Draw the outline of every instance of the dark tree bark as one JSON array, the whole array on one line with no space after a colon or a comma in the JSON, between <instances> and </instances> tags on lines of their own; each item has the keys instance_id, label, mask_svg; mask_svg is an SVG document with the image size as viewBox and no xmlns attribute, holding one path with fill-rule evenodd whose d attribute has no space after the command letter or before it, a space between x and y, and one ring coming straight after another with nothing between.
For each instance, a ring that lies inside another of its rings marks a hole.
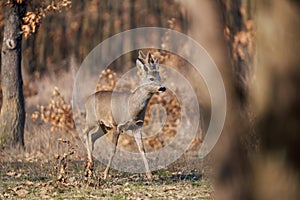
<instances>
[{"instance_id":1,"label":"dark tree bark","mask_svg":"<svg viewBox=\"0 0 300 200\"><path fill-rule=\"evenodd\" d=\"M24 129L25 117L24 100L22 88L23 83L22 79L21 68L21 43L22 39L21 28L21 20L26 10L26 6L23 0L22 4L13 3L13 6L6 6L5 11L5 20L4 35L2 47L1 57L2 61L1 66L1 77L3 96L3 104L1 109L0 118L0 145L3 147L12 146L20 148L24 148Z\"/></svg>"},{"instance_id":2,"label":"dark tree bark","mask_svg":"<svg viewBox=\"0 0 300 200\"><path fill-rule=\"evenodd\" d=\"M254 10L250 0L220 0L222 6L225 25L225 34L230 50L231 57L233 69L234 82L233 82L236 94L240 105L239 110L240 108L243 112L245 108L247 108L249 92L249 86L251 82L253 68L252 70L254 50L253 47L254 42L253 37L254 39L253 21L252 17Z\"/></svg>"},{"instance_id":3,"label":"dark tree bark","mask_svg":"<svg viewBox=\"0 0 300 200\"><path fill-rule=\"evenodd\" d=\"M300 184L300 163L299 159L300 143L299 127L300 113L299 87L300 83L299 36L300 28L299 19L300 7L298 2L292 1L276 1L220 0L224 16L225 30L232 57L233 74L232 79L234 91L232 97L229 118L231 125L226 125L224 131L228 140L224 142L220 153L218 181L216 192L217 199L227 200L238 199L300 199L300 193L298 189ZM255 63L255 79L251 82L252 77L253 63ZM256 21L252 23L251 17L255 12ZM253 44L252 30L256 38ZM254 43L257 50L254 55L253 50Z\"/></svg>"},{"instance_id":4,"label":"dark tree bark","mask_svg":"<svg viewBox=\"0 0 300 200\"><path fill-rule=\"evenodd\" d=\"M252 80L253 60L254 51L253 20L251 17L254 11L252 8L249 0L220 0L219 2L222 10L224 23L224 32L228 44L231 57L232 73L232 83L233 93L229 94L232 96L232 100L230 108L230 115L231 121L239 128L226 130L226 136L230 144L227 146L221 161L218 173L218 192L222 197L224 199L253 199L254 197L252 193L253 183L253 177L252 168L249 156L252 151L255 151L258 143L251 124L251 112L249 106L249 99L251 80Z\"/></svg>"}]
</instances>

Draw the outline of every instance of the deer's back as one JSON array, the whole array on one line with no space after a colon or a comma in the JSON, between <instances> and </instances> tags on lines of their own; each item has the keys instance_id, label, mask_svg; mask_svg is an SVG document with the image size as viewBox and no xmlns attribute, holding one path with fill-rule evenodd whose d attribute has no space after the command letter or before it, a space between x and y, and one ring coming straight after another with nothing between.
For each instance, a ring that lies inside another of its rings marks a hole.
<instances>
[{"instance_id":1,"label":"deer's back","mask_svg":"<svg viewBox=\"0 0 300 200\"><path fill-rule=\"evenodd\" d=\"M92 95L88 97L88 98L85 105L86 105L86 119L88 123L92 123L96 121L102 122L103 123L107 126L115 126L122 123L127 121L131 119L130 118L128 110L128 99L131 93L127 92L121 92L103 91L99 91Z\"/></svg>"}]
</instances>

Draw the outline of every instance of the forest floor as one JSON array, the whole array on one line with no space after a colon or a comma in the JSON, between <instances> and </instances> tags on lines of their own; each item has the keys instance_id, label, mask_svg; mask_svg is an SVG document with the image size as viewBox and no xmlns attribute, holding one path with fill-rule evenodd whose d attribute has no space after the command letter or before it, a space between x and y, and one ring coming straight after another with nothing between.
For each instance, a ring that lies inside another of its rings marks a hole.
<instances>
[{"instance_id":1,"label":"forest floor","mask_svg":"<svg viewBox=\"0 0 300 200\"><path fill-rule=\"evenodd\" d=\"M94 199L213 199L213 193L211 180L206 174L196 169L192 170L184 170L184 167L173 164L167 168L153 172L154 176L152 181L147 180L144 174L136 174L120 172L113 170L111 172L110 178L106 180L101 179L104 168L98 161L95 166L94 175L90 178L85 178L85 162L81 161L76 161L68 160L63 166L62 160L57 159L56 161L31 161L25 162L20 160L13 162L0 162L0 199Z\"/></svg>"},{"instance_id":2,"label":"forest floor","mask_svg":"<svg viewBox=\"0 0 300 200\"><path fill-rule=\"evenodd\" d=\"M88 178L85 175L85 170L86 151L83 144L76 133L69 133L51 132L49 125L33 126L28 118L25 130L25 140L26 150L8 149L0 149L0 199L135 199L214 199L213 182L214 166L208 158L204 160L199 159L198 154L198 149L189 149L178 159L173 163L159 170L153 172L153 180L147 180L145 174L129 173L111 170L109 180L103 180L104 165L97 161L95 163L93 176Z\"/></svg>"}]
</instances>

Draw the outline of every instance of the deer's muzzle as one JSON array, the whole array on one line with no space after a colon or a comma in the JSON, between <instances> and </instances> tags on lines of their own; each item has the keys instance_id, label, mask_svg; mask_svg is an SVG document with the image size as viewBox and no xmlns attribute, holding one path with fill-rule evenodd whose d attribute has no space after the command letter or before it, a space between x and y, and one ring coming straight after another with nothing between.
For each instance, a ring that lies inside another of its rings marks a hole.
<instances>
[{"instance_id":1,"label":"deer's muzzle","mask_svg":"<svg viewBox=\"0 0 300 200\"><path fill-rule=\"evenodd\" d=\"M161 87L157 90L160 92L162 92L166 91L166 88L165 87Z\"/></svg>"}]
</instances>

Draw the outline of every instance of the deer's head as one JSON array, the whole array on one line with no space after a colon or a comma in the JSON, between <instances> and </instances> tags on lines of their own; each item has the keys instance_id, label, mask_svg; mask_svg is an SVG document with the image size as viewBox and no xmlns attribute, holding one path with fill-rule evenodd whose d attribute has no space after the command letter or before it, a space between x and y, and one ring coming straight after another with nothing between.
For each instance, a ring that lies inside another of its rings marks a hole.
<instances>
[{"instance_id":1,"label":"deer's head","mask_svg":"<svg viewBox=\"0 0 300 200\"><path fill-rule=\"evenodd\" d=\"M140 52L139 50L139 55L137 60L136 61L136 65L138 69L138 73L141 77L141 79L140 86L141 86L151 93L163 92L167 89L162 85L159 70L159 66L158 59L153 57L150 52L148 52L146 57L141 50Z\"/></svg>"}]
</instances>

